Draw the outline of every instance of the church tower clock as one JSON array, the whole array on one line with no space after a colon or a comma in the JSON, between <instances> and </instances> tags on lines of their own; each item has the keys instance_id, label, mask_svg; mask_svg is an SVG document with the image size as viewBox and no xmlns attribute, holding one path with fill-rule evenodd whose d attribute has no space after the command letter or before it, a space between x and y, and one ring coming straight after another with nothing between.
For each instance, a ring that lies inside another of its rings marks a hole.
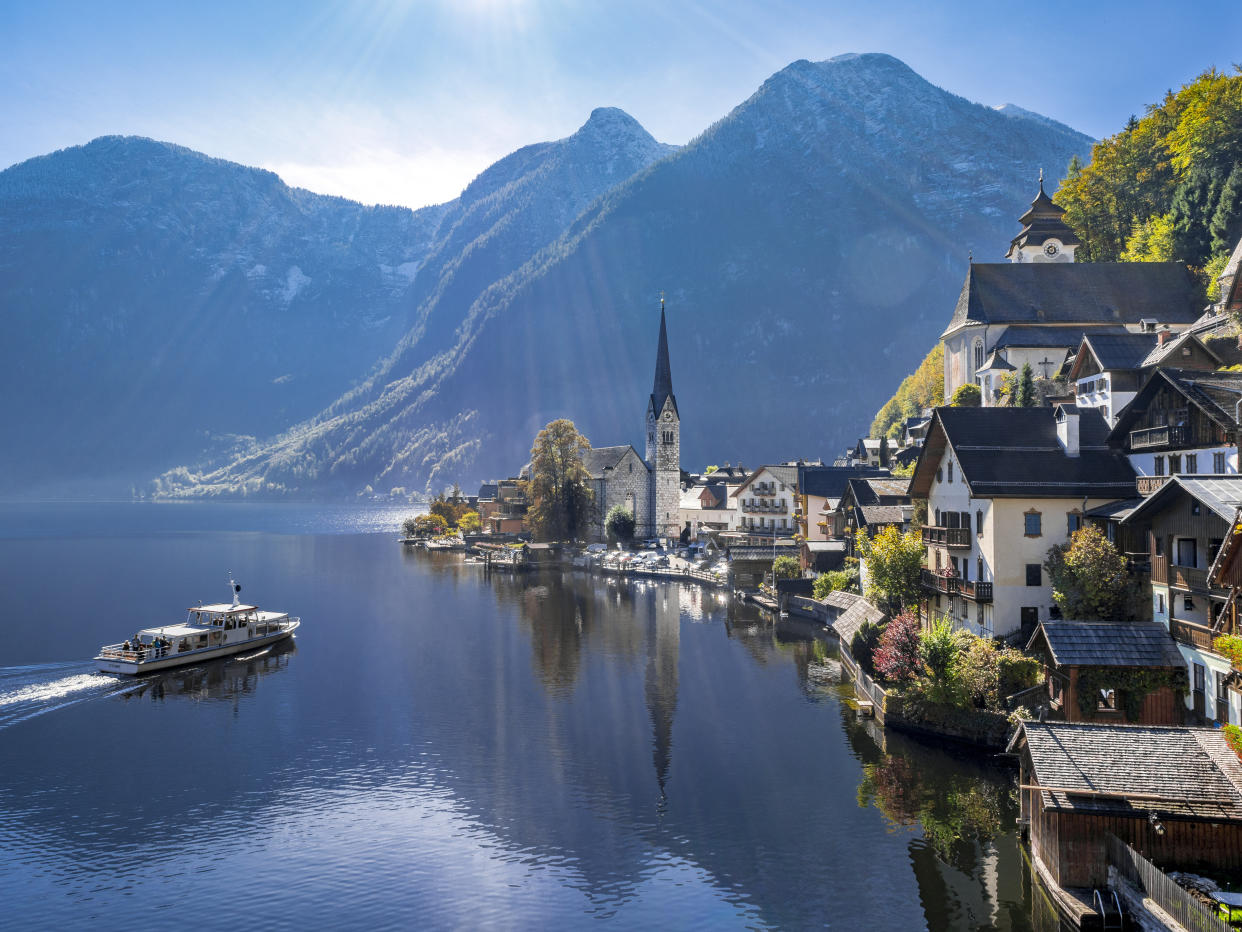
<instances>
[{"instance_id":1,"label":"church tower clock","mask_svg":"<svg viewBox=\"0 0 1242 932\"><path fill-rule=\"evenodd\" d=\"M660 326L654 382L646 414L646 461L651 471L650 508L652 533L661 536L676 536L679 532L680 478L680 418L672 386L664 303L662 298Z\"/></svg>"}]
</instances>

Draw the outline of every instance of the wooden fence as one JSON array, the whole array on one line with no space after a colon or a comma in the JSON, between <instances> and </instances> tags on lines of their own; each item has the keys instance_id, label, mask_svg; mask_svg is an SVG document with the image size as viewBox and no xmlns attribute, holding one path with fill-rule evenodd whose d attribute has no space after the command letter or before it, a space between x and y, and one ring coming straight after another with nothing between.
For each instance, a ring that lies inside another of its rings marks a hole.
<instances>
[{"instance_id":1,"label":"wooden fence","mask_svg":"<svg viewBox=\"0 0 1242 932\"><path fill-rule=\"evenodd\" d=\"M1158 868L1115 835L1109 834L1106 839L1108 863L1122 876L1190 932L1230 932L1230 925L1212 914L1199 902Z\"/></svg>"},{"instance_id":2,"label":"wooden fence","mask_svg":"<svg viewBox=\"0 0 1242 932\"><path fill-rule=\"evenodd\" d=\"M847 670L854 683L855 691L859 698L872 703L874 709L882 722L885 708L886 692L866 672L862 670L845 645L841 644L838 649L843 668Z\"/></svg>"}]
</instances>

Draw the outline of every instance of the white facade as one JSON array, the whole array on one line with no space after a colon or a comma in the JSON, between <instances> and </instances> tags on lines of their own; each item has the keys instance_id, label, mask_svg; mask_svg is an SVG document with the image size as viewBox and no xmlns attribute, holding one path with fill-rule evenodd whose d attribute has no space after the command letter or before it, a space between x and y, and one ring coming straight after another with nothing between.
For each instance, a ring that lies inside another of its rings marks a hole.
<instances>
[{"instance_id":1,"label":"white facade","mask_svg":"<svg viewBox=\"0 0 1242 932\"><path fill-rule=\"evenodd\" d=\"M1131 466L1139 476L1194 475L1225 475L1238 473L1238 449L1228 446L1212 447L1171 451L1142 452L1126 454Z\"/></svg>"},{"instance_id":2,"label":"white facade","mask_svg":"<svg viewBox=\"0 0 1242 932\"><path fill-rule=\"evenodd\" d=\"M1110 426L1115 425L1119 413L1136 395L1138 391L1113 391L1112 386L1112 378L1109 373L1103 372L1077 380L1076 385L1076 406L1083 408L1094 408L1101 412Z\"/></svg>"},{"instance_id":3,"label":"white facade","mask_svg":"<svg viewBox=\"0 0 1242 932\"><path fill-rule=\"evenodd\" d=\"M736 503L736 510L732 512L734 525L731 530L762 533L767 535L792 536L797 529L795 522L795 498L793 485L778 477L764 466L753 474L732 495Z\"/></svg>"},{"instance_id":4,"label":"white facade","mask_svg":"<svg viewBox=\"0 0 1242 932\"><path fill-rule=\"evenodd\" d=\"M1066 245L1059 239L1055 237L1049 237L1040 244L1028 243L1017 249L1011 251L1010 262L1056 262L1060 263L1073 262L1077 245Z\"/></svg>"}]
</instances>

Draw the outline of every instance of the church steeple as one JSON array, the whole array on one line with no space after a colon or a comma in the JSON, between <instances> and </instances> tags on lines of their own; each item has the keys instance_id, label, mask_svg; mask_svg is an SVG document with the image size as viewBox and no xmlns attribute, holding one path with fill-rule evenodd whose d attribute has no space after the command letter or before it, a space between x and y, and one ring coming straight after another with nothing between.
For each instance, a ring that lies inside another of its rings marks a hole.
<instances>
[{"instance_id":1,"label":"church steeple","mask_svg":"<svg viewBox=\"0 0 1242 932\"><path fill-rule=\"evenodd\" d=\"M1039 177L1039 190L1030 207L1019 219L1024 228L1012 241L1006 256L1013 262L1074 262L1074 252L1080 241L1063 219L1064 209L1055 204L1045 191L1042 168Z\"/></svg>"},{"instance_id":2,"label":"church steeple","mask_svg":"<svg viewBox=\"0 0 1242 932\"><path fill-rule=\"evenodd\" d=\"M674 412L677 410L675 397L673 393L667 336L664 302L662 297L661 302L661 315L655 373L651 398L651 411L658 417L663 410L666 400L671 400Z\"/></svg>"}]
</instances>

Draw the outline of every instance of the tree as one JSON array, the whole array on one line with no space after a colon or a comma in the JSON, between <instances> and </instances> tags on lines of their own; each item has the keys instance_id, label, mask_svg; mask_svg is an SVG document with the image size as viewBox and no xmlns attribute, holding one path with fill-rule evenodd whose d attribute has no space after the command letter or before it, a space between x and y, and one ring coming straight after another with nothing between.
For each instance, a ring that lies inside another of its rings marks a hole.
<instances>
[{"instance_id":1,"label":"tree","mask_svg":"<svg viewBox=\"0 0 1242 932\"><path fill-rule=\"evenodd\" d=\"M450 526L442 515L429 513L407 518L403 523L402 528L407 537L414 538L421 538L444 535Z\"/></svg>"},{"instance_id":2,"label":"tree","mask_svg":"<svg viewBox=\"0 0 1242 932\"><path fill-rule=\"evenodd\" d=\"M1014 389L1011 401L1012 407L1035 407L1038 403L1038 397L1035 390L1033 372L1029 362L1024 362Z\"/></svg>"},{"instance_id":3,"label":"tree","mask_svg":"<svg viewBox=\"0 0 1242 932\"><path fill-rule=\"evenodd\" d=\"M613 506L606 515L605 528L609 539L614 542L619 541L627 543L633 538L636 528L636 520L634 514L624 506L619 504Z\"/></svg>"},{"instance_id":4,"label":"tree","mask_svg":"<svg viewBox=\"0 0 1242 932\"><path fill-rule=\"evenodd\" d=\"M922 661L920 649L921 633L919 620L911 613L902 613L891 620L885 628L878 647L874 654L875 669L884 680L901 685L910 684L922 671Z\"/></svg>"},{"instance_id":5,"label":"tree","mask_svg":"<svg viewBox=\"0 0 1242 932\"><path fill-rule=\"evenodd\" d=\"M923 408L944 405L943 380L943 344L937 343L922 361L916 371L902 381L893 397L883 406L874 419L868 436L875 437L888 436L893 439L898 436L905 418L918 415Z\"/></svg>"},{"instance_id":6,"label":"tree","mask_svg":"<svg viewBox=\"0 0 1242 932\"><path fill-rule=\"evenodd\" d=\"M1137 616L1138 585L1128 576L1125 558L1094 525L1086 525L1073 534L1068 545L1057 545L1050 549L1044 565L1052 582L1054 600L1065 618L1075 620L1134 620Z\"/></svg>"},{"instance_id":7,"label":"tree","mask_svg":"<svg viewBox=\"0 0 1242 932\"><path fill-rule=\"evenodd\" d=\"M982 403L981 389L976 383L965 383L956 389L949 401L949 405L953 407L979 407Z\"/></svg>"},{"instance_id":8,"label":"tree","mask_svg":"<svg viewBox=\"0 0 1242 932\"><path fill-rule=\"evenodd\" d=\"M856 544L862 561L866 564L869 581L866 594L868 598L884 603L890 614L895 614L916 603L919 595L921 571L925 550L920 534L912 531L903 534L897 525L888 525L872 540L863 530L858 533Z\"/></svg>"},{"instance_id":9,"label":"tree","mask_svg":"<svg viewBox=\"0 0 1242 932\"><path fill-rule=\"evenodd\" d=\"M472 510L468 510L461 515L457 522L457 529L463 534L476 534L480 532L482 527L481 518L477 511Z\"/></svg>"},{"instance_id":10,"label":"tree","mask_svg":"<svg viewBox=\"0 0 1242 932\"><path fill-rule=\"evenodd\" d=\"M540 540L569 540L579 538L588 527L593 513L593 493L590 486L590 477L583 461L583 453L590 449L590 444L569 419L551 421L537 436L531 451L531 471L527 487L528 503L528 519L533 535Z\"/></svg>"},{"instance_id":11,"label":"tree","mask_svg":"<svg viewBox=\"0 0 1242 932\"><path fill-rule=\"evenodd\" d=\"M887 434L881 436L877 457L878 461L878 465L882 468L887 468L889 465L890 457L889 444Z\"/></svg>"},{"instance_id":12,"label":"tree","mask_svg":"<svg viewBox=\"0 0 1242 932\"><path fill-rule=\"evenodd\" d=\"M773 570L776 579L795 579L800 577L802 573L801 566L799 560L795 557L787 555L777 557L773 564Z\"/></svg>"},{"instance_id":13,"label":"tree","mask_svg":"<svg viewBox=\"0 0 1242 932\"><path fill-rule=\"evenodd\" d=\"M965 646L965 634L945 618L938 618L920 637L919 650L920 658L931 687L931 697L937 702L952 702L955 682L955 666Z\"/></svg>"},{"instance_id":14,"label":"tree","mask_svg":"<svg viewBox=\"0 0 1242 932\"><path fill-rule=\"evenodd\" d=\"M705 468L704 474L705 476L710 475L717 471L720 468L716 465L710 465Z\"/></svg>"},{"instance_id":15,"label":"tree","mask_svg":"<svg viewBox=\"0 0 1242 932\"><path fill-rule=\"evenodd\" d=\"M870 676L875 676L874 652L878 649L884 630L884 626L870 621L863 621L853 636L849 646L850 653L861 668Z\"/></svg>"}]
</instances>

